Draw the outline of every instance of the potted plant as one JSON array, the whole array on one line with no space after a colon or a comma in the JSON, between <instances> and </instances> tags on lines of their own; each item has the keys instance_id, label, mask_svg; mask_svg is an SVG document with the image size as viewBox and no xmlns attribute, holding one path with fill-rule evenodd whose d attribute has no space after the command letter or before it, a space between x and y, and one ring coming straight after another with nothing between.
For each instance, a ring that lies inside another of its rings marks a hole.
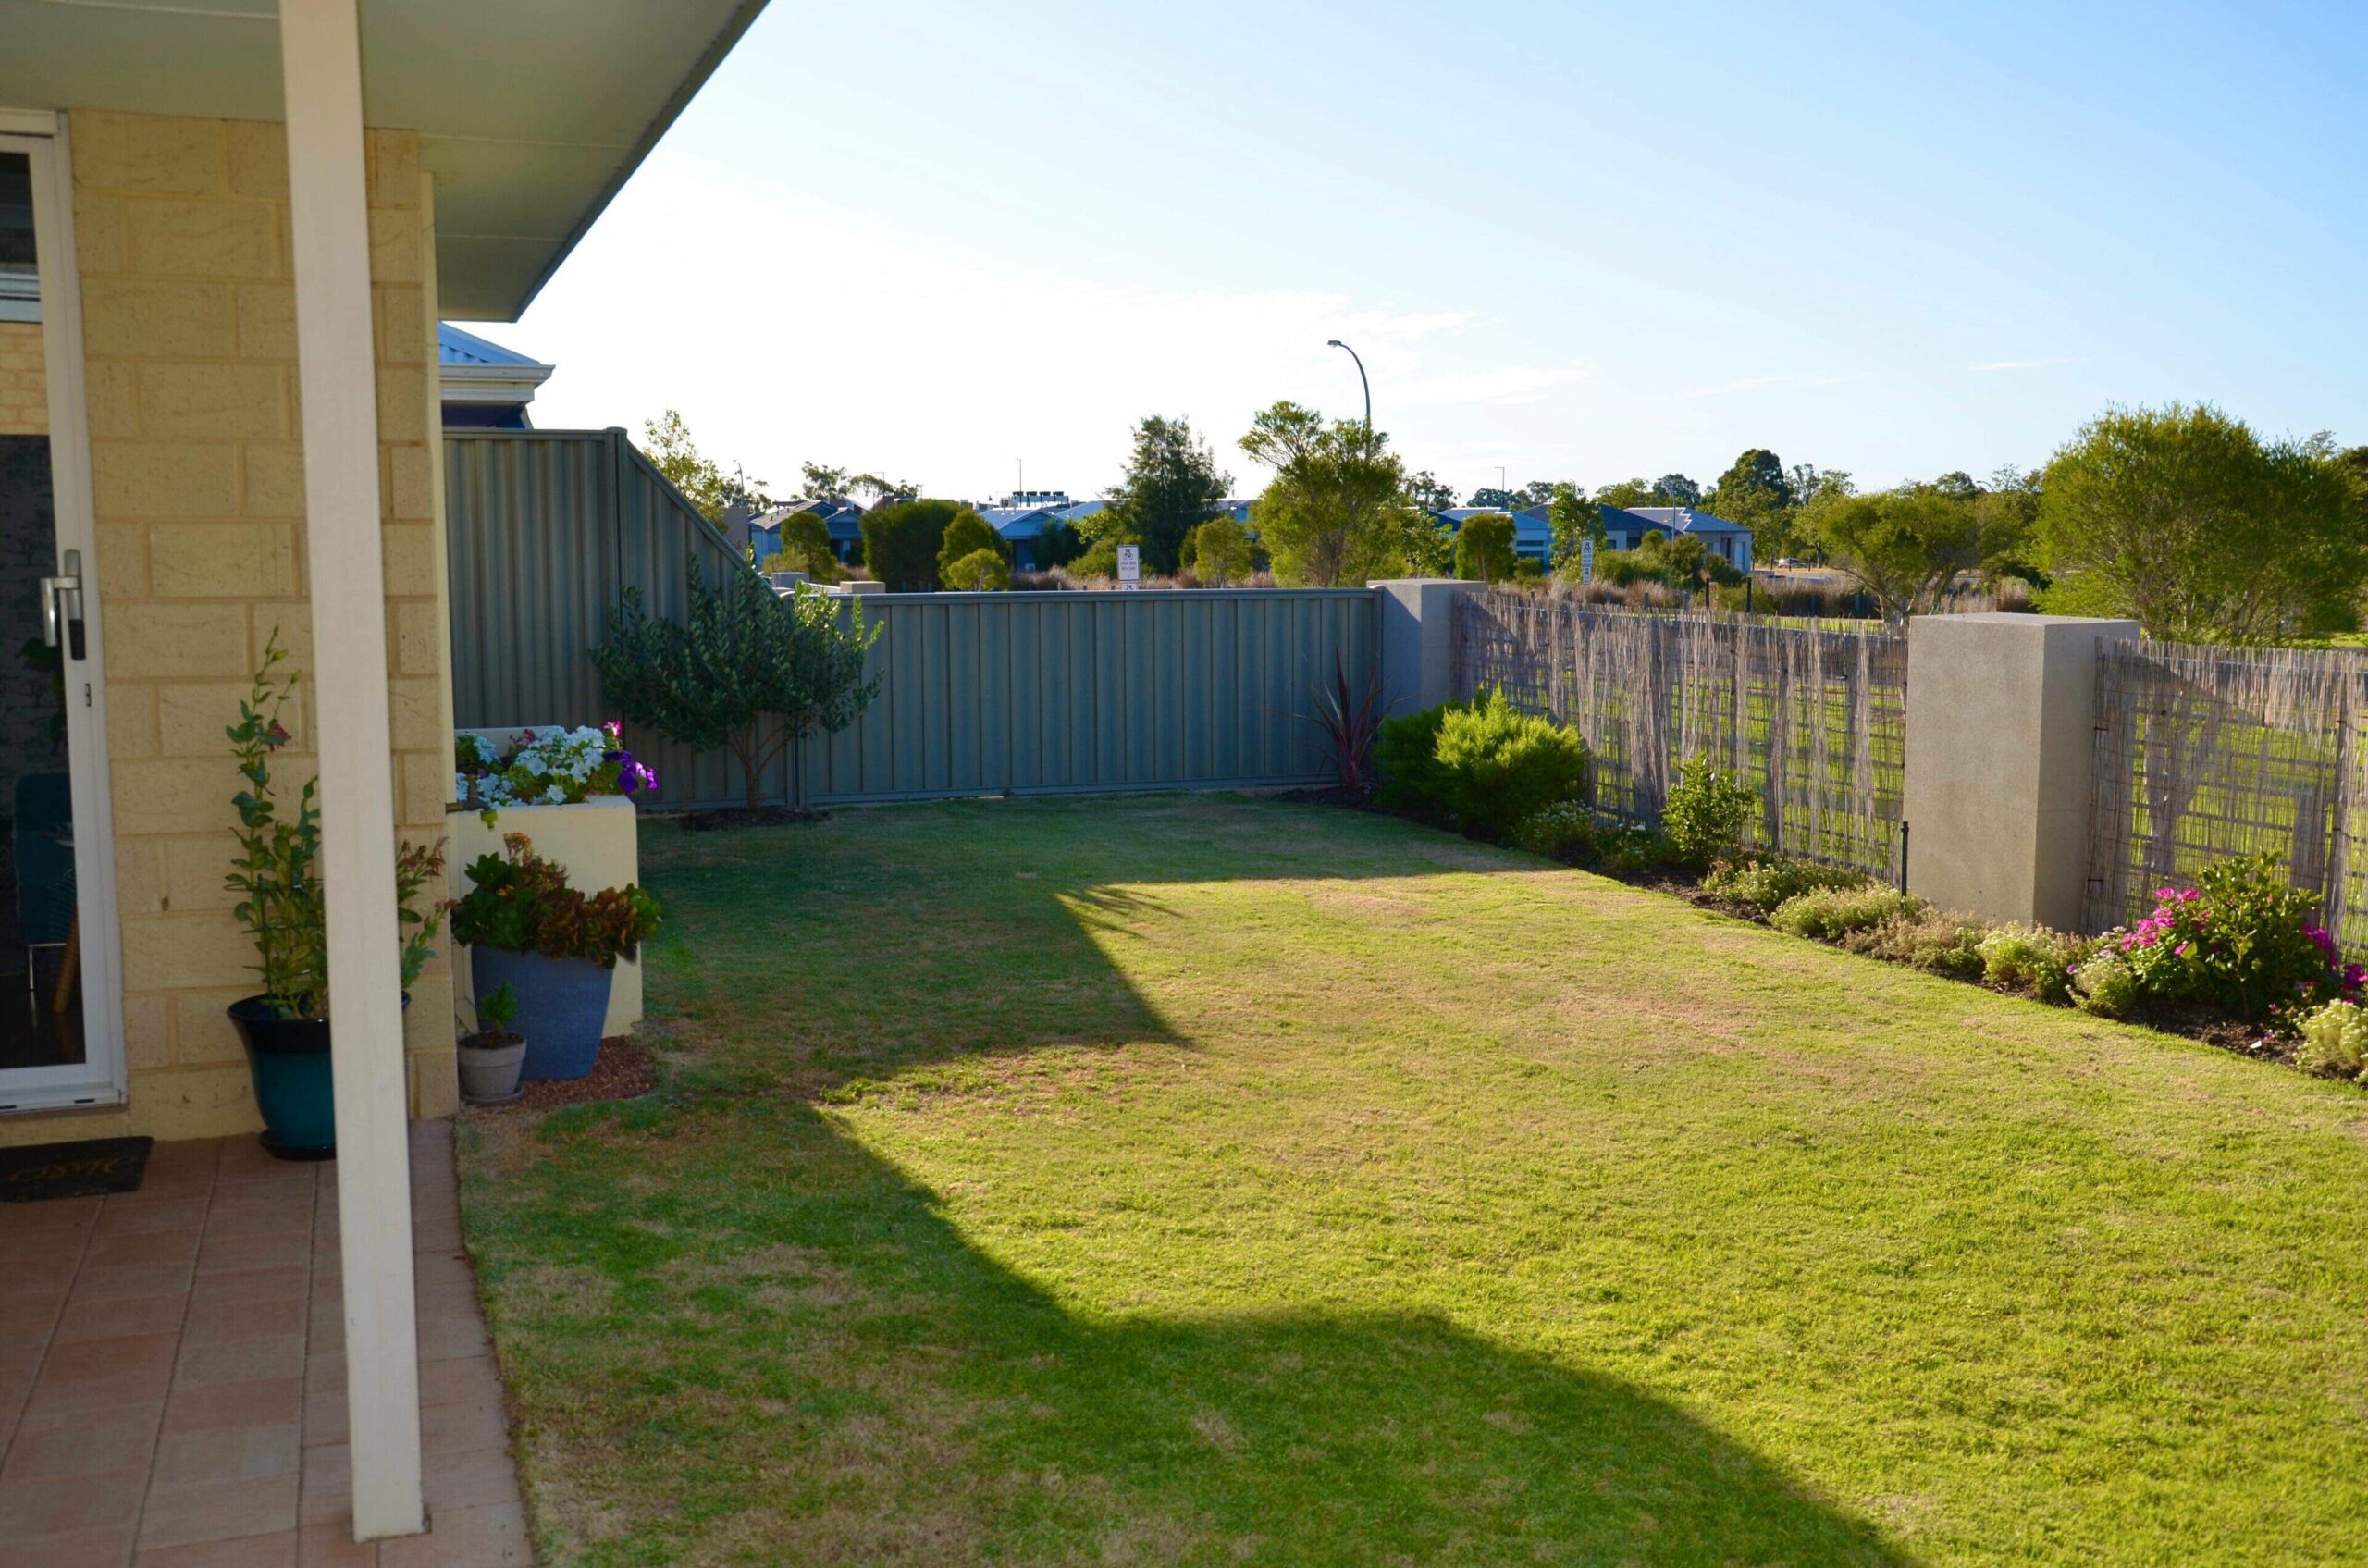
<instances>
[{"instance_id":1,"label":"potted plant","mask_svg":"<svg viewBox=\"0 0 2368 1568\"><path fill-rule=\"evenodd\" d=\"M513 987L504 984L479 997L475 1009L480 1031L458 1042L459 1076L462 1098L475 1105L500 1105L515 1100L522 1092L520 1081L526 1043L524 1035L508 1031L519 1009Z\"/></svg>"},{"instance_id":2,"label":"potted plant","mask_svg":"<svg viewBox=\"0 0 2368 1568\"><path fill-rule=\"evenodd\" d=\"M635 883L587 895L566 884L566 869L540 858L524 833L504 833L502 855L483 855L466 869L471 889L453 908L453 937L469 945L475 994L486 997L503 985L512 989L528 1043L521 1070L526 1080L572 1079L586 1076L596 1064L615 964L656 931L661 915L657 901Z\"/></svg>"},{"instance_id":3,"label":"potted plant","mask_svg":"<svg viewBox=\"0 0 2368 1568\"><path fill-rule=\"evenodd\" d=\"M247 786L235 796L240 851L225 884L238 898L233 913L255 943L263 991L231 1004L227 1011L246 1049L265 1149L284 1159L325 1159L336 1153L330 1049L331 1019L316 780L305 781L292 819L281 812L270 770L271 757L291 738L279 719L297 677L278 678L276 669L288 657L274 631L238 723L226 730ZM444 862L442 841L431 845L405 844L397 855L401 980L406 993L426 962L443 906L426 891L441 884Z\"/></svg>"}]
</instances>

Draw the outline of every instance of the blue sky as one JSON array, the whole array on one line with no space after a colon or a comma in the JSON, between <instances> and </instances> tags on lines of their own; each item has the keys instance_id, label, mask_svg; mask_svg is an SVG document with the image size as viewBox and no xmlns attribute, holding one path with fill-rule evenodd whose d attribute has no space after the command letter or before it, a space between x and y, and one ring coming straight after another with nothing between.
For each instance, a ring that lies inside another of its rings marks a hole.
<instances>
[{"instance_id":1,"label":"blue sky","mask_svg":"<svg viewBox=\"0 0 2368 1568\"><path fill-rule=\"evenodd\" d=\"M536 409L541 425L629 425L676 405L707 448L787 493L804 458L876 469L975 499L1027 483L1092 494L1116 479L1137 416L1184 414L1217 444L1243 493L1264 478L1231 445L1256 409L1286 396L1345 416L1360 410L1355 369L1326 340L1355 344L1373 376L1375 419L1410 460L1465 489L1507 476L1602 482L1680 469L1707 483L1747 445L1857 475L1863 484L2036 463L2105 404L2207 399L2268 430L2368 441L2368 205L2361 181L2368 149L2368 6L1740 5L897 5L776 0L520 324L488 333L561 365Z\"/></svg>"}]
</instances>

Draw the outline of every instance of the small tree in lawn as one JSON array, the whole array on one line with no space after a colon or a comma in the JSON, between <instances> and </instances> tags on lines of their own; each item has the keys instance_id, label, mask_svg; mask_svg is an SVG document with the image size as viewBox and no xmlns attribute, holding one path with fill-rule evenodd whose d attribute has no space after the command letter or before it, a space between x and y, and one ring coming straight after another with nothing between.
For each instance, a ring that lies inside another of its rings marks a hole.
<instances>
[{"instance_id":1,"label":"small tree in lawn","mask_svg":"<svg viewBox=\"0 0 2368 1568\"><path fill-rule=\"evenodd\" d=\"M841 731L869 706L879 681L864 679L865 656L880 629L864 623L859 601L804 590L783 598L752 572L731 570L720 588L708 588L695 558L688 567L689 615L683 623L649 616L636 589L626 589L623 606L610 613L607 640L591 653L607 698L627 720L697 750L728 749L743 766L747 808L760 808L762 773L792 743L815 731ZM842 620L842 605L853 610L851 619Z\"/></svg>"}]
</instances>

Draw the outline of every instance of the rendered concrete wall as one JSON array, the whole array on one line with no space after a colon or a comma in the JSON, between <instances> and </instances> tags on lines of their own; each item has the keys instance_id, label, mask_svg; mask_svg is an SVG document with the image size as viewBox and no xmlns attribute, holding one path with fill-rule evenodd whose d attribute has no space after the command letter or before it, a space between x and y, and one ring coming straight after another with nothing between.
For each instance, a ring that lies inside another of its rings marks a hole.
<instances>
[{"instance_id":1,"label":"rendered concrete wall","mask_svg":"<svg viewBox=\"0 0 2368 1568\"><path fill-rule=\"evenodd\" d=\"M1998 613L1919 617L1909 622L1905 813L1909 831L1907 886L1943 908L2000 920L2036 921L2068 931L2078 925L2086 869L2097 646L2139 636L2135 621Z\"/></svg>"},{"instance_id":2,"label":"rendered concrete wall","mask_svg":"<svg viewBox=\"0 0 2368 1568\"><path fill-rule=\"evenodd\" d=\"M1453 688L1453 608L1458 598L1479 591L1485 585L1464 579L1385 579L1369 585L1379 596L1382 678L1386 714L1395 715L1445 703L1460 696Z\"/></svg>"}]
</instances>

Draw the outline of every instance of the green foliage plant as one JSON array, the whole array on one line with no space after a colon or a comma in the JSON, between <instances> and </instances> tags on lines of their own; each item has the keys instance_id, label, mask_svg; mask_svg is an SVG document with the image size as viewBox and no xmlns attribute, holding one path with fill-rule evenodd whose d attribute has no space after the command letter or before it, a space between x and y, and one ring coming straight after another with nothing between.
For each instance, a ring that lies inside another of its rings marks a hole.
<instances>
[{"instance_id":1,"label":"green foliage plant","mask_svg":"<svg viewBox=\"0 0 2368 1568\"><path fill-rule=\"evenodd\" d=\"M1593 809L1578 800L1561 800L1548 805L1523 819L1514 828L1511 840L1516 847L1547 858L1580 864L1594 858L1598 827Z\"/></svg>"},{"instance_id":2,"label":"green foliage plant","mask_svg":"<svg viewBox=\"0 0 2368 1568\"><path fill-rule=\"evenodd\" d=\"M1769 922L1781 931L1815 940L1835 943L1852 933L1878 927L1904 915L1919 918L1931 910L1928 901L1870 881L1853 886L1813 889L1788 899L1771 913Z\"/></svg>"},{"instance_id":3,"label":"green foliage plant","mask_svg":"<svg viewBox=\"0 0 2368 1568\"><path fill-rule=\"evenodd\" d=\"M2058 1006L2071 1005L2073 972L2095 945L2091 940L2029 924L2008 924L1992 928L1980 943L1984 979L1993 985L2014 989L2029 988L2041 1000Z\"/></svg>"},{"instance_id":4,"label":"green foliage plant","mask_svg":"<svg viewBox=\"0 0 2368 1568\"><path fill-rule=\"evenodd\" d=\"M938 588L938 563L946 535L959 518L968 517L991 534L993 530L974 511L950 500L919 499L888 502L865 514L860 525L864 542L864 559L867 568L890 592L927 592Z\"/></svg>"},{"instance_id":5,"label":"green foliage plant","mask_svg":"<svg viewBox=\"0 0 2368 1568\"><path fill-rule=\"evenodd\" d=\"M1467 580L1497 582L1511 577L1515 565L1514 520L1503 512L1484 512L1467 518L1457 531L1455 549L1456 576Z\"/></svg>"},{"instance_id":6,"label":"green foliage plant","mask_svg":"<svg viewBox=\"0 0 2368 1568\"><path fill-rule=\"evenodd\" d=\"M1498 691L1491 691L1473 704L1451 706L1439 726L1434 756L1448 788L1438 804L1455 825L1467 833L1501 843L1523 819L1558 801L1586 798L1590 785L1590 760L1585 742L1574 729L1514 709Z\"/></svg>"},{"instance_id":7,"label":"green foliage plant","mask_svg":"<svg viewBox=\"0 0 2368 1568\"><path fill-rule=\"evenodd\" d=\"M537 856L526 833L504 833L502 853L481 856L465 870L472 887L453 907L453 935L460 943L562 959L585 959L612 969L620 957L630 957L658 928L662 914L658 901L636 883L587 895L567 884L565 869Z\"/></svg>"},{"instance_id":8,"label":"green foliage plant","mask_svg":"<svg viewBox=\"0 0 2368 1568\"><path fill-rule=\"evenodd\" d=\"M2292 887L2275 851L2213 863L2202 870L2194 888L2158 887L2152 914L2103 938L2128 965L2147 1001L2197 1004L2249 1019L2268 1020L2277 1014L2359 994L2362 978L2360 966L2341 963L2332 936L2318 922L2319 895Z\"/></svg>"},{"instance_id":9,"label":"green foliage plant","mask_svg":"<svg viewBox=\"0 0 2368 1568\"><path fill-rule=\"evenodd\" d=\"M942 586L954 587L949 573L954 564L980 552L990 553L1007 567L1012 558L1012 548L997 530L976 512L966 509L956 513L943 532L937 556L937 574Z\"/></svg>"},{"instance_id":10,"label":"green foliage plant","mask_svg":"<svg viewBox=\"0 0 2368 1568\"><path fill-rule=\"evenodd\" d=\"M1193 570L1199 581L1206 586L1222 587L1251 577L1253 570L1253 546L1244 527L1229 516L1221 516L1200 525L1190 536Z\"/></svg>"},{"instance_id":11,"label":"green foliage plant","mask_svg":"<svg viewBox=\"0 0 2368 1568\"><path fill-rule=\"evenodd\" d=\"M681 623L647 614L638 589L627 588L622 607L610 612L606 639L591 655L608 698L630 720L697 750L728 749L742 765L747 809L761 805L763 771L791 745L812 732L842 730L870 704L879 682L864 676L866 656L880 629L865 625L860 600L805 589L782 597L752 571L728 571L721 586L709 588L695 557L687 566L688 617Z\"/></svg>"},{"instance_id":12,"label":"green foliage plant","mask_svg":"<svg viewBox=\"0 0 2368 1568\"><path fill-rule=\"evenodd\" d=\"M1769 855L1758 855L1721 860L1713 865L1701 883L1703 890L1714 895L1749 907L1764 920L1787 901L1809 891L1854 889L1868 885L1871 881L1860 872Z\"/></svg>"},{"instance_id":13,"label":"green foliage plant","mask_svg":"<svg viewBox=\"0 0 2368 1568\"><path fill-rule=\"evenodd\" d=\"M513 988L505 982L477 1000L475 1010L481 1031L498 1044L509 1032L509 1026L516 1018L519 1005Z\"/></svg>"},{"instance_id":14,"label":"green foliage plant","mask_svg":"<svg viewBox=\"0 0 2368 1568\"><path fill-rule=\"evenodd\" d=\"M2102 946L2071 970L2073 999L2079 1010L2110 1019L2125 1019L2137 1009L2141 996L2138 978L2124 957L2112 946Z\"/></svg>"},{"instance_id":15,"label":"green foliage plant","mask_svg":"<svg viewBox=\"0 0 2368 1568\"><path fill-rule=\"evenodd\" d=\"M1232 476L1219 468L1214 452L1185 418L1153 414L1141 419L1134 427L1128 464L1119 485L1106 494L1104 510L1083 520L1081 526L1094 539L1108 537L1141 545L1145 571L1171 574L1183 562L1183 545L1227 494Z\"/></svg>"},{"instance_id":16,"label":"green foliage plant","mask_svg":"<svg viewBox=\"0 0 2368 1568\"><path fill-rule=\"evenodd\" d=\"M275 628L240 711L240 722L226 729L244 787L232 798L239 819L238 851L224 886L234 895L233 915L255 945L263 996L284 1018L322 1019L329 1015L329 978L324 884L319 870L321 831L316 778L305 779L292 816L282 809L272 759L292 738L281 720L297 678L278 669L289 657ZM432 844L405 843L398 846L395 868L401 984L407 990L426 966L445 906L439 895L444 871L444 844L440 839Z\"/></svg>"},{"instance_id":17,"label":"green foliage plant","mask_svg":"<svg viewBox=\"0 0 2368 1568\"><path fill-rule=\"evenodd\" d=\"M1682 867L1700 874L1719 859L1736 856L1753 815L1760 809L1760 797L1735 775L1697 756L1681 763L1678 779L1669 787L1662 812L1662 826Z\"/></svg>"},{"instance_id":18,"label":"green foliage plant","mask_svg":"<svg viewBox=\"0 0 2368 1568\"><path fill-rule=\"evenodd\" d=\"M947 564L942 571L944 588L956 591L1006 591L1011 586L1011 566L1003 555L994 549L981 548Z\"/></svg>"},{"instance_id":19,"label":"green foliage plant","mask_svg":"<svg viewBox=\"0 0 2368 1568\"><path fill-rule=\"evenodd\" d=\"M2300 1040L2295 1058L2296 1065L2307 1071L2346 1078L2362 1078L2368 1066L2368 1012L2352 1001L2336 1000L2305 1014L2298 1020L2297 1031Z\"/></svg>"}]
</instances>

